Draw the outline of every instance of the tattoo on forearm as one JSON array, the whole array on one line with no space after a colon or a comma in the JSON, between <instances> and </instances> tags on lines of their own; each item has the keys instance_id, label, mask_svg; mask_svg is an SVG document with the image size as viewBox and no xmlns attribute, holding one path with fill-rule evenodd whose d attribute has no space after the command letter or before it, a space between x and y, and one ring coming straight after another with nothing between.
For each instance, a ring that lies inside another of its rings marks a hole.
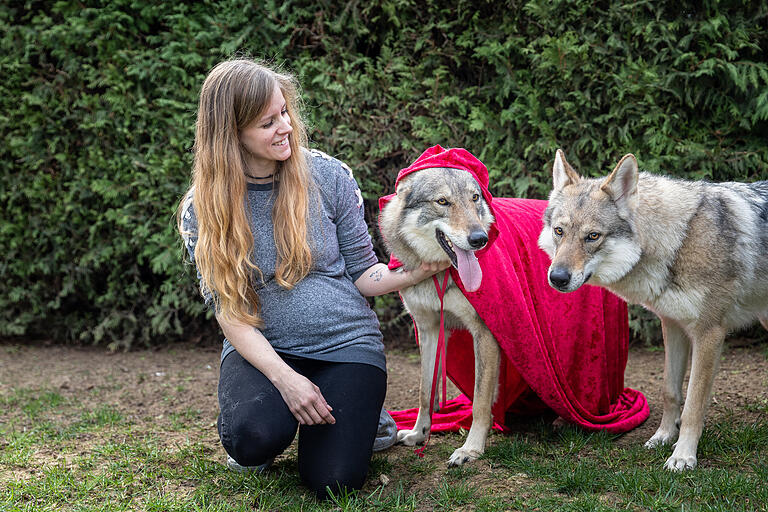
<instances>
[{"instance_id":1,"label":"tattoo on forearm","mask_svg":"<svg viewBox=\"0 0 768 512\"><path fill-rule=\"evenodd\" d=\"M383 277L383 273L381 270L377 270L373 272L368 276L372 279L372 280L378 282L379 280L380 282Z\"/></svg>"}]
</instances>

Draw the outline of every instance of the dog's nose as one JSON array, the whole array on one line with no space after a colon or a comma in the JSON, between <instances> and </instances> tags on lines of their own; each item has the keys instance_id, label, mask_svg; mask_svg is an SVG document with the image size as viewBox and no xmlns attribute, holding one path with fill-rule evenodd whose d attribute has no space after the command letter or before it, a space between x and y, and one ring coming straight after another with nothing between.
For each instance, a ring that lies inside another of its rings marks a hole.
<instances>
[{"instance_id":1,"label":"dog's nose","mask_svg":"<svg viewBox=\"0 0 768 512\"><path fill-rule=\"evenodd\" d=\"M470 246L474 249L478 249L484 246L488 241L488 237L485 231L477 230L470 233L468 237L468 242Z\"/></svg>"},{"instance_id":2,"label":"dog's nose","mask_svg":"<svg viewBox=\"0 0 768 512\"><path fill-rule=\"evenodd\" d=\"M551 269L549 276L550 282L556 287L560 289L564 288L569 284L571 277L571 273L567 269L560 267Z\"/></svg>"}]
</instances>

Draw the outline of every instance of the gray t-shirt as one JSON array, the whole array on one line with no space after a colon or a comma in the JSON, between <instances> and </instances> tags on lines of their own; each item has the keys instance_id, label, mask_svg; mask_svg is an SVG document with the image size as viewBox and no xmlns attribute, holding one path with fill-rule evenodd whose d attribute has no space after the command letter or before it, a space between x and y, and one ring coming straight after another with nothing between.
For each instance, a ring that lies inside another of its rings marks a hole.
<instances>
[{"instance_id":1,"label":"gray t-shirt","mask_svg":"<svg viewBox=\"0 0 768 512\"><path fill-rule=\"evenodd\" d=\"M311 272L291 290L282 289L275 280L276 253L271 215L275 197L271 184L262 185L248 184L246 206L254 236L254 261L263 274L263 285L258 288L264 325L261 332L279 354L336 362L353 362L370 364L387 371L381 333L377 317L354 284L361 274L377 262L364 218L363 200L351 170L343 163L317 150L304 151L316 186L316 193L310 192L309 234L313 260ZM193 262L198 229L190 193L182 215L182 228L185 245ZM225 338L221 359L235 349ZM205 299L209 307L214 303L209 295Z\"/></svg>"}]
</instances>

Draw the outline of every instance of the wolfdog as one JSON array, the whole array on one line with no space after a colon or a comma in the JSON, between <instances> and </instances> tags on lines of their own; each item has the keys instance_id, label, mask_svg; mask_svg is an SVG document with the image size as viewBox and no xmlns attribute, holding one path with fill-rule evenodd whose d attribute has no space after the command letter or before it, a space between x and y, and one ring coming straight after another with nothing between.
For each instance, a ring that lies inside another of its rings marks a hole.
<instances>
[{"instance_id":1,"label":"wolfdog","mask_svg":"<svg viewBox=\"0 0 768 512\"><path fill-rule=\"evenodd\" d=\"M488 232L494 218L481 192L481 187L468 171L451 168L427 168L408 175L398 182L396 196L382 209L379 219L381 232L391 252L396 255L406 270L417 268L423 262L450 262L457 270L466 290L475 291L480 287L482 272L474 253L488 243ZM474 339L475 371L472 424L464 445L453 452L449 460L449 465L459 465L475 460L484 452L486 439L492 424L492 407L497 390L500 361L500 348L494 336L455 283L450 280L444 295L445 328L468 329ZM409 446L424 443L431 426L429 411L432 376L435 363L440 317L440 300L431 278L401 291L401 296L416 325L421 356L419 410L414 429L398 431L398 441Z\"/></svg>"},{"instance_id":2,"label":"wolfdog","mask_svg":"<svg viewBox=\"0 0 768 512\"><path fill-rule=\"evenodd\" d=\"M674 443L674 450L664 465L668 470L679 471L696 468L697 450L725 335L730 331L748 326L758 319L768 329L768 182L742 183L711 183L678 180L639 172L637 161L632 154L625 155L607 178L582 179L568 163L562 151L558 149L553 168L553 186L538 244L552 259L548 274L549 285L560 291L570 293L586 283L604 287L632 303L639 303L656 314L661 320L665 354L662 420L655 434L645 443L645 447ZM684 406L682 388L690 352L691 370Z\"/></svg>"}]
</instances>

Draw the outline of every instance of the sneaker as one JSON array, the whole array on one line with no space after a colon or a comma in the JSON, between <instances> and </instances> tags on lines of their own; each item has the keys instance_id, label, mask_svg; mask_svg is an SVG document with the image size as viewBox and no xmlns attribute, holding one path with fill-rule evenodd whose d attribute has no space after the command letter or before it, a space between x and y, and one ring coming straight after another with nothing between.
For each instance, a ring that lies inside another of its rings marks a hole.
<instances>
[{"instance_id":1,"label":"sneaker","mask_svg":"<svg viewBox=\"0 0 768 512\"><path fill-rule=\"evenodd\" d=\"M268 469L274 461L274 457L263 464L255 466L243 466L236 462L231 456L227 455L227 459L226 464L229 469L233 471L242 472L249 472L253 471L257 473L262 473Z\"/></svg>"},{"instance_id":2,"label":"sneaker","mask_svg":"<svg viewBox=\"0 0 768 512\"><path fill-rule=\"evenodd\" d=\"M395 422L386 410L382 407L379 420L377 434L373 444L373 451L376 452L386 450L395 444L397 439L397 427Z\"/></svg>"}]
</instances>

